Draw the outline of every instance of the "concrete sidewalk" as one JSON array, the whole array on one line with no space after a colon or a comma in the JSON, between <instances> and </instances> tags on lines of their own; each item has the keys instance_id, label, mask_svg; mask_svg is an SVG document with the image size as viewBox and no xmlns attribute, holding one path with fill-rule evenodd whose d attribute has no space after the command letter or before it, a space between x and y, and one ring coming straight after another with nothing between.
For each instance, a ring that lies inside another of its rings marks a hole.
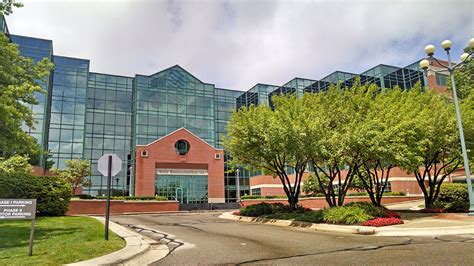
<instances>
[{"instance_id":1,"label":"concrete sidewalk","mask_svg":"<svg viewBox=\"0 0 474 266\"><path fill-rule=\"evenodd\" d=\"M471 217L466 214L424 214L420 213L406 214L401 214L405 224L380 227L375 227L355 225L347 225L319 224L295 221L238 216L234 215L230 212L221 215L220 218L229 219L238 221L268 224L278 226L287 226L299 228L306 230L342 233L359 234L383 236L430 236L449 235L474 234L474 217Z\"/></svg>"},{"instance_id":2,"label":"concrete sidewalk","mask_svg":"<svg viewBox=\"0 0 474 266\"><path fill-rule=\"evenodd\" d=\"M126 241L126 246L122 249L112 253L96 258L85 261L69 264L67 265L76 266L101 265L147 265L163 258L170 252L166 245L162 245L151 239L147 238L132 230L110 221L109 226L110 230ZM105 219L102 217L92 217L104 223L105 223Z\"/></svg>"}]
</instances>

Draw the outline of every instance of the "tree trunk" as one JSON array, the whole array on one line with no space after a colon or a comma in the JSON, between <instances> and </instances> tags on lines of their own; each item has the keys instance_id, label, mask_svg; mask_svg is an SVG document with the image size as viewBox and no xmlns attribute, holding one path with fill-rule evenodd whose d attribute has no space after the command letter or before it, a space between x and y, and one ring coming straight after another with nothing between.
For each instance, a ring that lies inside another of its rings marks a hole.
<instances>
[{"instance_id":1,"label":"tree trunk","mask_svg":"<svg viewBox=\"0 0 474 266\"><path fill-rule=\"evenodd\" d=\"M298 201L298 196L296 195L297 196L292 196L288 197L289 209L291 211L295 211L297 207Z\"/></svg>"},{"instance_id":2,"label":"tree trunk","mask_svg":"<svg viewBox=\"0 0 474 266\"><path fill-rule=\"evenodd\" d=\"M433 201L432 201L431 197L430 197L426 195L425 196L425 207L426 209L430 209L433 208Z\"/></svg>"}]
</instances>

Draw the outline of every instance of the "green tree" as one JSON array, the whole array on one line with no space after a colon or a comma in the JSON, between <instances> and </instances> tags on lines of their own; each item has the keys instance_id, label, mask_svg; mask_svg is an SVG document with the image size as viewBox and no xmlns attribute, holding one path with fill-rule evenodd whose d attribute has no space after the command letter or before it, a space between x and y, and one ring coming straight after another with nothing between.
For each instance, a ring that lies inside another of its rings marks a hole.
<instances>
[{"instance_id":1,"label":"green tree","mask_svg":"<svg viewBox=\"0 0 474 266\"><path fill-rule=\"evenodd\" d=\"M459 137L456 121L454 106L451 101L447 96L431 92L423 92L420 90L411 90L407 99L409 119L416 122L414 127L416 143L419 145L410 145L410 152L419 158L416 160L409 160L405 161L401 164L402 168L414 173L420 188L424 196L426 208L431 208L438 197L440 190L442 184L447 177L461 166L462 161Z\"/></svg>"},{"instance_id":2,"label":"green tree","mask_svg":"<svg viewBox=\"0 0 474 266\"><path fill-rule=\"evenodd\" d=\"M10 15L12 12L13 14L13 9L14 7L18 8L23 6L23 4L14 0L2 0L4 1L0 2L0 16L5 15Z\"/></svg>"},{"instance_id":3,"label":"green tree","mask_svg":"<svg viewBox=\"0 0 474 266\"><path fill-rule=\"evenodd\" d=\"M90 179L86 178L91 175L91 168L90 161L86 159L85 160L77 159L75 160L70 160L66 161L66 169L62 170L54 169L51 171L56 175L62 179L71 186L72 190L72 195L75 195L78 187L91 186L92 184Z\"/></svg>"},{"instance_id":4,"label":"green tree","mask_svg":"<svg viewBox=\"0 0 474 266\"><path fill-rule=\"evenodd\" d=\"M240 109L232 114L227 129L228 134L224 138L224 146L232 158L232 164L241 166L251 169L262 170L280 179L287 197L290 209L294 210L297 205L301 189L301 181L307 165L307 159L303 152L309 141L304 135L308 124L311 117L307 116L306 107L294 97L277 96L272 99L275 105L274 112L267 106L252 106L247 109ZM295 172L293 181L288 172L289 168Z\"/></svg>"},{"instance_id":5,"label":"green tree","mask_svg":"<svg viewBox=\"0 0 474 266\"><path fill-rule=\"evenodd\" d=\"M46 58L36 63L31 60L20 55L17 45L11 43L5 35L0 32L0 134L0 150L6 158L14 154L29 154L31 155L40 153L36 140L22 129L23 124L29 127L34 127L35 123L31 109L28 105L37 104L37 101L34 95L37 92L44 93L43 89L38 83L39 80L45 81L53 66L51 62Z\"/></svg>"},{"instance_id":6,"label":"green tree","mask_svg":"<svg viewBox=\"0 0 474 266\"><path fill-rule=\"evenodd\" d=\"M33 170L32 166L29 163L29 158L26 156L15 155L7 159L0 158L0 172L7 175L17 174L20 175L31 175Z\"/></svg>"},{"instance_id":7,"label":"green tree","mask_svg":"<svg viewBox=\"0 0 474 266\"><path fill-rule=\"evenodd\" d=\"M474 61L472 60L460 69L454 72L454 76L458 98L461 100L468 98L470 95L474 94ZM447 83L447 87L450 92L452 92L452 88L451 79L449 78ZM468 53L472 50L469 48L465 48L464 51Z\"/></svg>"},{"instance_id":8,"label":"green tree","mask_svg":"<svg viewBox=\"0 0 474 266\"><path fill-rule=\"evenodd\" d=\"M419 158L415 154L411 152L410 148L417 145L414 128L416 128L416 121L407 116L411 111L411 106L406 104L406 99L409 95L408 91L403 91L398 88L383 91L373 94L374 88L367 90L366 96L355 98L368 109L365 118L359 120L353 131L356 140L354 144L356 147L358 159L357 175L373 204L377 206L381 206L383 194L388 184L391 170L395 167L407 162L417 162Z\"/></svg>"},{"instance_id":9,"label":"green tree","mask_svg":"<svg viewBox=\"0 0 474 266\"><path fill-rule=\"evenodd\" d=\"M361 97L370 97L370 95L362 93L368 88L357 83L352 88L339 90L336 86L332 86L328 91L322 92L315 94L304 94L303 99L304 104L310 111L310 119L306 134L310 141L304 150L311 166L318 181L319 186L329 206L343 206L347 192L351 187L357 173L358 163L357 159L358 153L354 144L358 141L353 133L354 128L358 126L359 121L365 116L367 109L363 104L367 102L358 101L357 99Z\"/></svg>"}]
</instances>

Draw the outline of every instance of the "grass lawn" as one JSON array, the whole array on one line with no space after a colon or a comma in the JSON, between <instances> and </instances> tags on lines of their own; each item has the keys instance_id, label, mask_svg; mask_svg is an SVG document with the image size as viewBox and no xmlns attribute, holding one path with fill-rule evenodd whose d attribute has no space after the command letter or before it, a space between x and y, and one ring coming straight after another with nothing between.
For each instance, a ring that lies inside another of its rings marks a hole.
<instances>
[{"instance_id":1,"label":"grass lawn","mask_svg":"<svg viewBox=\"0 0 474 266\"><path fill-rule=\"evenodd\" d=\"M64 216L62 217L38 217L36 221L35 233L33 249L33 256L28 257L28 247L31 221L0 221L0 265L57 265L85 260L107 254L125 247L125 241L113 233L109 232L109 241L104 241L104 225L95 219L88 217L76 217Z\"/></svg>"}]
</instances>

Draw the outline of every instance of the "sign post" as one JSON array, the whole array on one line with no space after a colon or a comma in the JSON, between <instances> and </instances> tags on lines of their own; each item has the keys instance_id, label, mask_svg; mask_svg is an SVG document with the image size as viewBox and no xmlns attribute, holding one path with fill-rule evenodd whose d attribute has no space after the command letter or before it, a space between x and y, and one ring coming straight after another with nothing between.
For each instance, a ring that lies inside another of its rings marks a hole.
<instances>
[{"instance_id":1,"label":"sign post","mask_svg":"<svg viewBox=\"0 0 474 266\"><path fill-rule=\"evenodd\" d=\"M105 240L108 240L109 223L110 217L110 197L111 181L112 177L116 175L121 171L122 165L122 160L115 154L105 154L99 158L98 163L98 170L102 175L107 176L107 192L105 222Z\"/></svg>"},{"instance_id":2,"label":"sign post","mask_svg":"<svg viewBox=\"0 0 474 266\"><path fill-rule=\"evenodd\" d=\"M30 231L29 246L29 250L28 255L32 257L33 247L34 234L36 211L36 199L0 199L0 220L32 220Z\"/></svg>"}]
</instances>

